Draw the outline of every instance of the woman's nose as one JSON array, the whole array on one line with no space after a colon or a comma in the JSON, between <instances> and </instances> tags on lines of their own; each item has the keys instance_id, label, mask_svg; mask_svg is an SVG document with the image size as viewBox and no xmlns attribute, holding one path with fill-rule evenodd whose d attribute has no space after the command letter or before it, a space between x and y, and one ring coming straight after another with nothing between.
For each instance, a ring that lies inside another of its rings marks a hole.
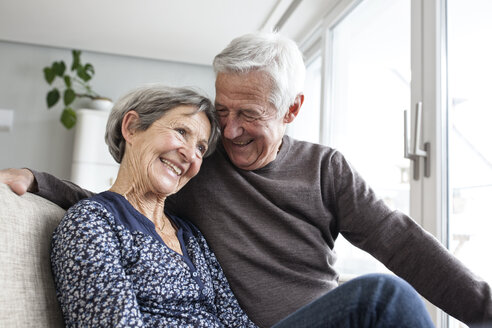
<instances>
[{"instance_id":1,"label":"woman's nose","mask_svg":"<svg viewBox=\"0 0 492 328\"><path fill-rule=\"evenodd\" d=\"M195 160L197 156L196 155L196 150L195 146L190 144L191 143L185 143L180 149L180 153L184 160L188 162L191 162Z\"/></svg>"}]
</instances>

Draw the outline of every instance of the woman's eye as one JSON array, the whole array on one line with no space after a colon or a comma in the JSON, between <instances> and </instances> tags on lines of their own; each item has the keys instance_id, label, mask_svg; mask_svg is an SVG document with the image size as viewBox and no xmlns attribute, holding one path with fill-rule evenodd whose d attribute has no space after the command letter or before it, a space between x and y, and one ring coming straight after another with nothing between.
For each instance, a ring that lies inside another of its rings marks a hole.
<instances>
[{"instance_id":1,"label":"woman's eye","mask_svg":"<svg viewBox=\"0 0 492 328\"><path fill-rule=\"evenodd\" d=\"M199 151L202 155L206 152L207 148L205 146L201 145L199 145L198 148Z\"/></svg>"},{"instance_id":2,"label":"woman's eye","mask_svg":"<svg viewBox=\"0 0 492 328\"><path fill-rule=\"evenodd\" d=\"M183 129L178 128L178 129L175 130L180 134L183 135L187 134L185 133L187 132Z\"/></svg>"}]
</instances>

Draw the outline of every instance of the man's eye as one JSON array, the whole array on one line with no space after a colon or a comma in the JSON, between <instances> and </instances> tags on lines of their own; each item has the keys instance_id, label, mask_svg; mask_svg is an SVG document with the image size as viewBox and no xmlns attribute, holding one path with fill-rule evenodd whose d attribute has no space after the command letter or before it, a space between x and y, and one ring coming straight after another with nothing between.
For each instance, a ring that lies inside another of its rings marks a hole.
<instances>
[{"instance_id":1,"label":"man's eye","mask_svg":"<svg viewBox=\"0 0 492 328\"><path fill-rule=\"evenodd\" d=\"M257 116L250 114L242 113L242 115L246 121L253 121L257 119Z\"/></svg>"},{"instance_id":2,"label":"man's eye","mask_svg":"<svg viewBox=\"0 0 492 328\"><path fill-rule=\"evenodd\" d=\"M183 129L178 128L178 129L175 130L180 134L183 135L187 134L185 133L187 132Z\"/></svg>"},{"instance_id":3,"label":"man's eye","mask_svg":"<svg viewBox=\"0 0 492 328\"><path fill-rule=\"evenodd\" d=\"M224 109L220 109L216 111L218 116L221 116L222 117L227 115L228 113L228 111Z\"/></svg>"}]
</instances>

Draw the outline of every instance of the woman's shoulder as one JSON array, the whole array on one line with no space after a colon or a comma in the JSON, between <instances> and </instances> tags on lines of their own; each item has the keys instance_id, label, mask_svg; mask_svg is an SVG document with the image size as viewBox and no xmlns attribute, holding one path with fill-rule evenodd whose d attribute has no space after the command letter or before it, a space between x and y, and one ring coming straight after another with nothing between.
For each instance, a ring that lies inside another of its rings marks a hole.
<instances>
[{"instance_id":1,"label":"woman's shoulder","mask_svg":"<svg viewBox=\"0 0 492 328\"><path fill-rule=\"evenodd\" d=\"M75 226L86 225L90 223L103 222L107 223L111 216L111 213L108 212L104 205L99 202L92 197L80 201L68 209L59 225L62 226Z\"/></svg>"},{"instance_id":2,"label":"woman's shoulder","mask_svg":"<svg viewBox=\"0 0 492 328\"><path fill-rule=\"evenodd\" d=\"M80 214L85 213L83 214L98 213L102 212L106 209L105 208L102 203L93 198L95 197L91 197L91 198L81 200L68 209L68 210L65 215L78 213Z\"/></svg>"}]
</instances>

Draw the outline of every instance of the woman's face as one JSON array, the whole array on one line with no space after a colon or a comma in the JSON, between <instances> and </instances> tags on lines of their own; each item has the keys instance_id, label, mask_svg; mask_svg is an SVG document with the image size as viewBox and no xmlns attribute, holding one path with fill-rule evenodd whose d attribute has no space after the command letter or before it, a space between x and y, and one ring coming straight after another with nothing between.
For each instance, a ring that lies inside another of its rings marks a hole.
<instances>
[{"instance_id":1,"label":"woman's face","mask_svg":"<svg viewBox=\"0 0 492 328\"><path fill-rule=\"evenodd\" d=\"M193 177L198 173L205 153L207 149L211 130L210 122L204 112L197 113L195 108L191 106L180 106L166 112L161 118L153 123L147 130L133 132L133 136L127 142L127 151L130 156L134 178L138 179L137 184L144 191L166 196L177 192Z\"/></svg>"}]
</instances>

